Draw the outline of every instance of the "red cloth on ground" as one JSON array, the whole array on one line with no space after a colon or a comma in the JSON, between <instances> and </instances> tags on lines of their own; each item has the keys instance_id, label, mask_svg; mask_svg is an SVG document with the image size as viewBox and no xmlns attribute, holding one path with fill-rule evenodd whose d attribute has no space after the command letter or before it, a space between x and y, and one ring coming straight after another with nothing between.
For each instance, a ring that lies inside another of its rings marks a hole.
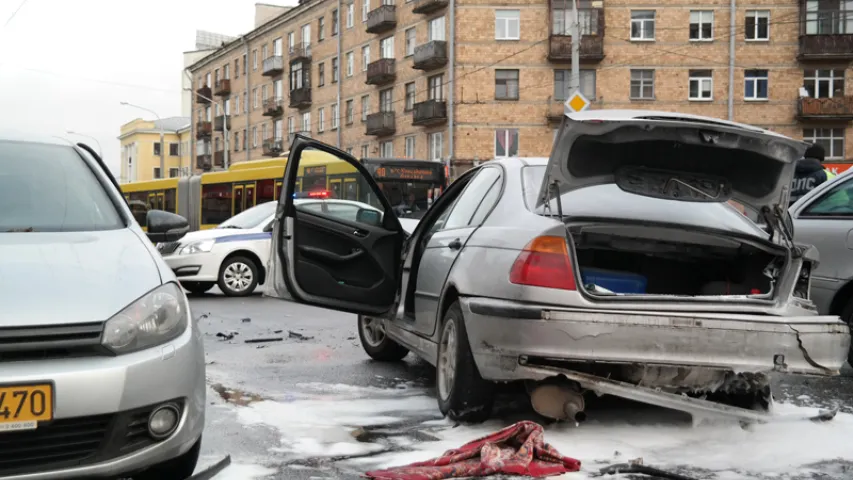
<instances>
[{"instance_id":1,"label":"red cloth on ground","mask_svg":"<svg viewBox=\"0 0 853 480\"><path fill-rule=\"evenodd\" d=\"M453 478L486 476L496 474L506 474L527 476L537 478L579 471L581 461L563 456L544 440L544 432L542 426L530 421L522 421L456 449L445 452L441 457L400 467L395 467L387 470L366 472L365 477L376 480L439 480Z\"/></svg>"}]
</instances>

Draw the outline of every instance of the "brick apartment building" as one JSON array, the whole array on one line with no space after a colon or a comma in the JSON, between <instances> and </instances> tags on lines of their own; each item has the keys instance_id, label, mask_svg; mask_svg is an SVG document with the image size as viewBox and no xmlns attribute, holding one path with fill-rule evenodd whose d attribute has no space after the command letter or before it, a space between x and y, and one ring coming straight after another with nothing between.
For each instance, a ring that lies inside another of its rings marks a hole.
<instances>
[{"instance_id":1,"label":"brick apartment building","mask_svg":"<svg viewBox=\"0 0 853 480\"><path fill-rule=\"evenodd\" d=\"M195 95L193 129L198 140L196 166L205 169L223 166L225 142L221 130L227 120L229 159L234 162L276 155L288 149L290 133L301 132L360 156L450 160L455 170L502 155L548 156L568 91L572 39L567 35L570 0L305 0L270 19L189 67L196 91L214 102ZM853 162L853 79L849 79L853 54L853 0L822 0L738 1L732 18L731 3L723 0L639 2L628 0L584 1L579 2L581 26L581 89L595 108L629 108L667 110L701 114L759 125L790 136L823 143L829 161Z\"/></svg>"}]
</instances>

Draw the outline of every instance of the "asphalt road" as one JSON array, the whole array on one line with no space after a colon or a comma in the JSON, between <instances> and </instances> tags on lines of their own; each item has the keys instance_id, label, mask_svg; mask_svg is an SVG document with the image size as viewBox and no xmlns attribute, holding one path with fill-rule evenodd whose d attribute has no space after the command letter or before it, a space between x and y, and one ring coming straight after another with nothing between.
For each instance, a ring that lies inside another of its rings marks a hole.
<instances>
[{"instance_id":1,"label":"asphalt road","mask_svg":"<svg viewBox=\"0 0 853 480\"><path fill-rule=\"evenodd\" d=\"M191 297L193 316L199 317L206 336L209 405L202 455L204 465L230 453L236 465L222 478L323 479L357 479L362 467L347 461L355 457L370 457L370 453L357 452L295 456L280 445L291 424L297 424L300 415L342 415L340 405L347 402L347 388L360 391L408 392L419 391L432 396L433 368L410 354L402 363L382 364L370 361L360 347L353 315L299 305L258 295L245 298L225 298L214 290L211 294ZM774 395L777 399L807 406L837 406L844 412L853 413L853 376L830 379L805 379L782 377L774 384ZM273 421L248 422L246 412L266 399L283 405L311 398L312 412L292 411ZM440 416L432 399L427 405L421 400L410 420L397 425L398 432L390 434L407 436L409 442L418 441L418 434L429 435L409 427ZM508 418L530 414L515 395L509 394L505 408ZM849 477L853 464L842 463L842 476L789 477L832 479ZM397 438L386 450L405 449L406 443ZM320 437L333 434L323 430L308 433ZM358 394L352 393L353 408L357 408ZM635 410L635 404L620 407Z\"/></svg>"}]
</instances>

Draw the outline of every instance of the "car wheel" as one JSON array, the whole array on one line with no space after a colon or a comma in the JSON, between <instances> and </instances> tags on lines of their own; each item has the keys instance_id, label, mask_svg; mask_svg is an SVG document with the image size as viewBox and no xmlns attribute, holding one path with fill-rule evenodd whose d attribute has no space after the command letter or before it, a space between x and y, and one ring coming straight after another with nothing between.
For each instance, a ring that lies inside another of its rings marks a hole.
<instances>
[{"instance_id":1,"label":"car wheel","mask_svg":"<svg viewBox=\"0 0 853 480\"><path fill-rule=\"evenodd\" d=\"M220 269L218 283L219 287L226 296L246 296L251 294L254 290L258 283L258 268L253 261L245 257L240 256L236 256L226 259Z\"/></svg>"},{"instance_id":2,"label":"car wheel","mask_svg":"<svg viewBox=\"0 0 853 480\"><path fill-rule=\"evenodd\" d=\"M196 468L199 457L201 444L201 438L186 452L180 456L149 468L143 472L132 476L133 480L185 480L192 476Z\"/></svg>"},{"instance_id":3,"label":"car wheel","mask_svg":"<svg viewBox=\"0 0 853 480\"><path fill-rule=\"evenodd\" d=\"M840 316L842 320L848 324L853 331L853 299L844 307ZM853 346L852 344L848 353L848 363L853 367Z\"/></svg>"},{"instance_id":4,"label":"car wheel","mask_svg":"<svg viewBox=\"0 0 853 480\"><path fill-rule=\"evenodd\" d=\"M495 384L485 380L481 377L475 363L467 335L462 311L458 302L454 302L449 308L443 320L439 338L436 379L436 389L440 411L452 419L460 422L481 423L489 418L492 409Z\"/></svg>"},{"instance_id":5,"label":"car wheel","mask_svg":"<svg viewBox=\"0 0 853 480\"><path fill-rule=\"evenodd\" d=\"M371 358L378 361L387 362L401 361L410 351L387 336L383 320L378 318L358 315L358 331L362 347Z\"/></svg>"},{"instance_id":6,"label":"car wheel","mask_svg":"<svg viewBox=\"0 0 853 480\"><path fill-rule=\"evenodd\" d=\"M192 294L195 295L201 295L209 291L215 284L215 282L181 282L181 286Z\"/></svg>"}]
</instances>

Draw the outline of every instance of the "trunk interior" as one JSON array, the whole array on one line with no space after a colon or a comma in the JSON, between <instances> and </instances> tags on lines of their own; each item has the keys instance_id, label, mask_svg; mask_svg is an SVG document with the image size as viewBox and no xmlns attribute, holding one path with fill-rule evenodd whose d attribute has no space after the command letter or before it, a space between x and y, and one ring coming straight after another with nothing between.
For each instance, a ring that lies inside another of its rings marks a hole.
<instances>
[{"instance_id":1,"label":"trunk interior","mask_svg":"<svg viewBox=\"0 0 853 480\"><path fill-rule=\"evenodd\" d=\"M577 263L583 280L577 283L594 296L635 295L717 296L766 295L772 293L775 278L783 269L785 258L782 253L774 253L733 238L674 229L610 225L589 225L570 228Z\"/></svg>"}]
</instances>

